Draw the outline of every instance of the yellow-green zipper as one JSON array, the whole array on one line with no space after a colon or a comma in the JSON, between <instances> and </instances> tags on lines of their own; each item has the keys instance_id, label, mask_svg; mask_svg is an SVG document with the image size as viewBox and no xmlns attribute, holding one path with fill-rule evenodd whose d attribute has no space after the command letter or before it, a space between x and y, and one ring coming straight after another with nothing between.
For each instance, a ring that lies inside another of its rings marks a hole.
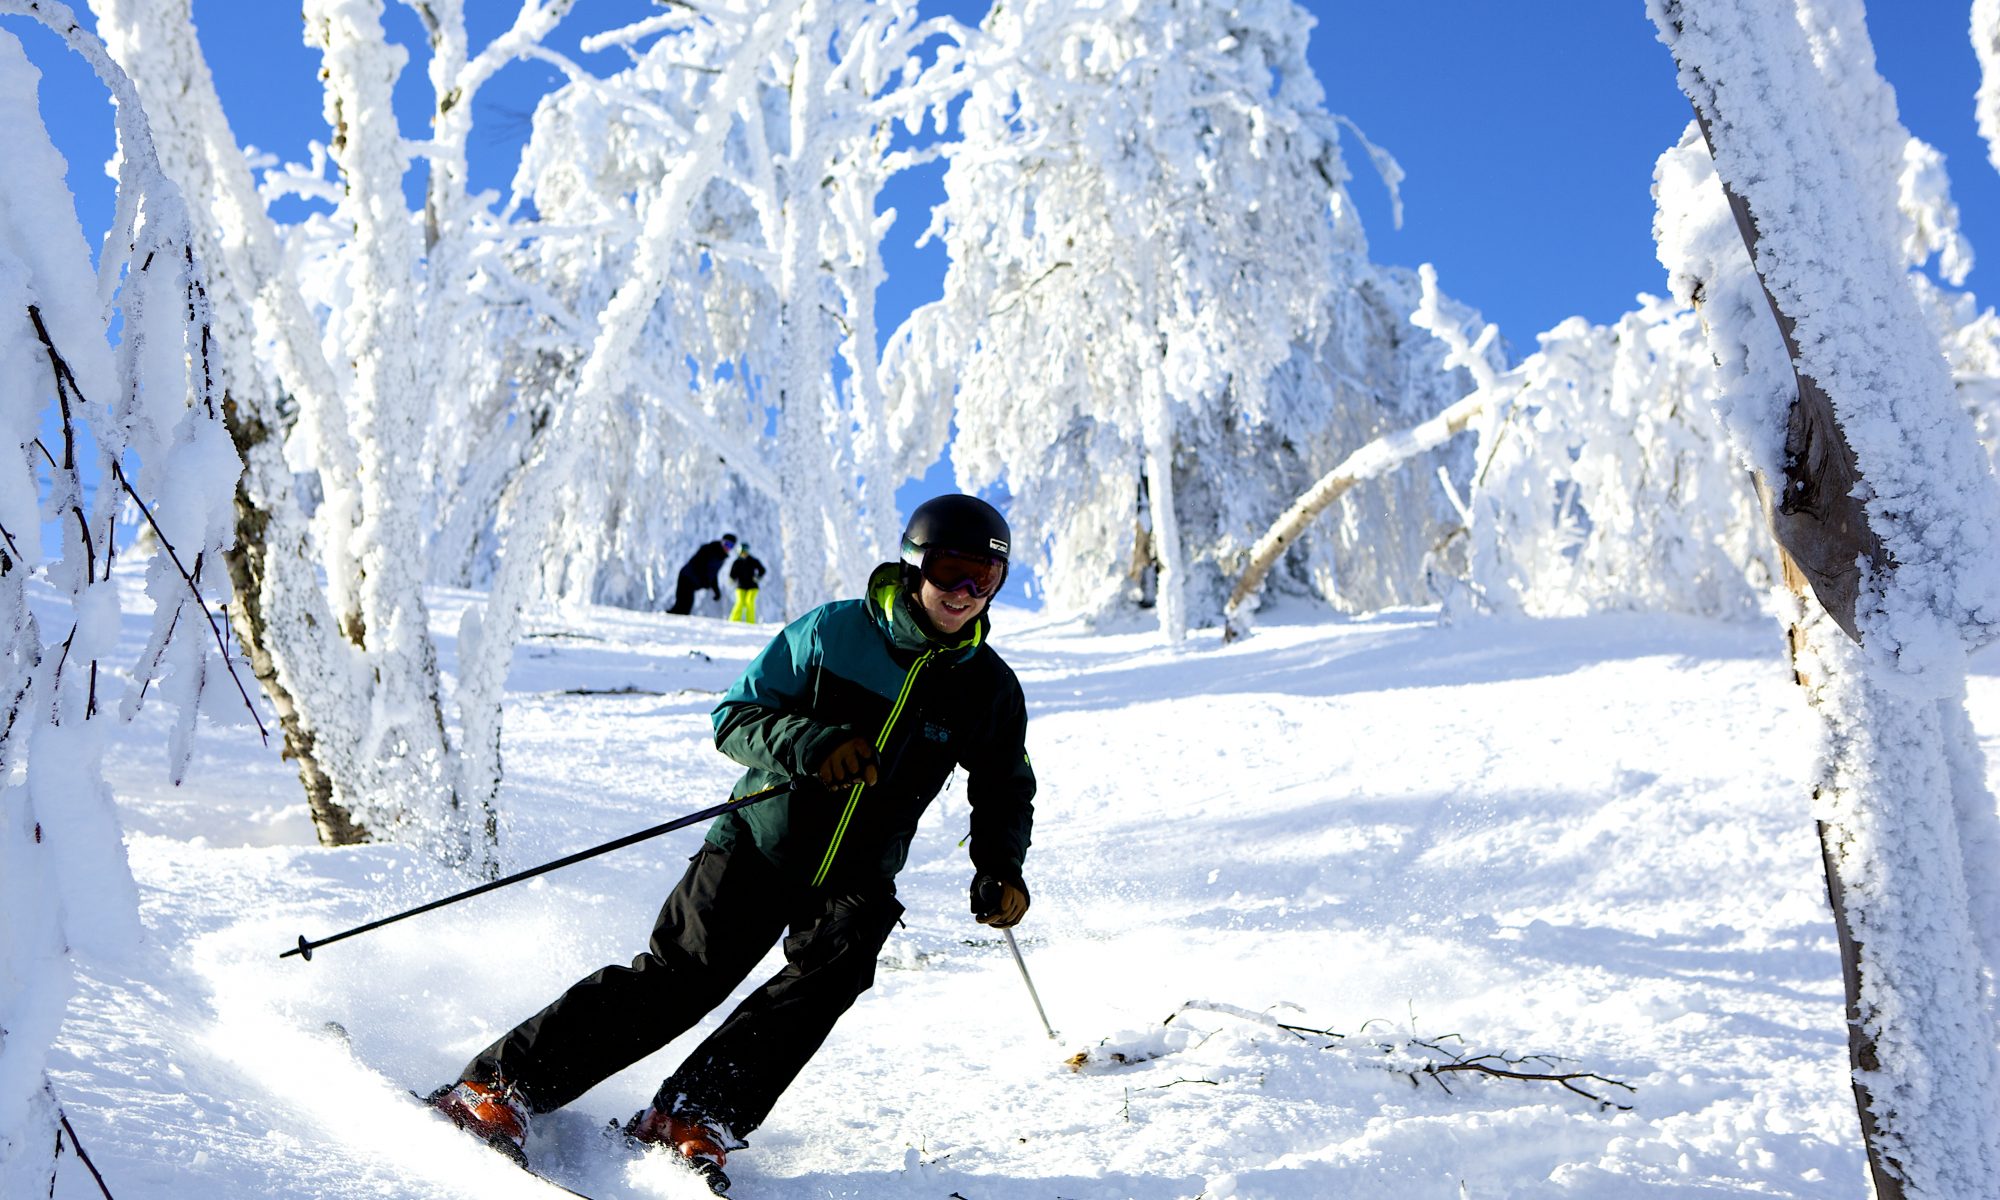
<instances>
[{"instance_id":1,"label":"yellow-green zipper","mask_svg":"<svg viewBox=\"0 0 2000 1200\"><path fill-rule=\"evenodd\" d=\"M847 800L824 857L811 882L816 887L824 883L846 831L857 808L866 783L858 782L850 789ZM887 745L892 731L905 706L917 675L922 666L940 651L933 649L920 654L908 670L896 700L875 742L878 758Z\"/></svg>"}]
</instances>

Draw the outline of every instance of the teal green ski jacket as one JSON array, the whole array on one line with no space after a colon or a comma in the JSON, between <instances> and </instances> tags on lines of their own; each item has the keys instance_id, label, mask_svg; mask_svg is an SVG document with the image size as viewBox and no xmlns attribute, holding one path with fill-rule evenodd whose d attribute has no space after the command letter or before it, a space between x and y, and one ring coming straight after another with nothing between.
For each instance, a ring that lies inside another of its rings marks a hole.
<instances>
[{"instance_id":1,"label":"teal green ski jacket","mask_svg":"<svg viewBox=\"0 0 2000 1200\"><path fill-rule=\"evenodd\" d=\"M795 791L718 817L706 842L726 851L750 844L781 868L818 887L844 891L877 888L903 868L921 815L957 766L966 769L971 819L970 855L976 871L1020 885L1031 832L1036 781L1025 749L1026 705L1016 676L987 643L989 620L985 612L951 641L934 640L918 620L916 603L903 587L901 564L885 563L872 573L864 597L821 605L790 624L757 656L712 712L717 749L748 768L731 793L739 797L795 778L805 780ZM877 782L825 789L811 776L834 747L858 735L872 739L880 761Z\"/></svg>"}]
</instances>

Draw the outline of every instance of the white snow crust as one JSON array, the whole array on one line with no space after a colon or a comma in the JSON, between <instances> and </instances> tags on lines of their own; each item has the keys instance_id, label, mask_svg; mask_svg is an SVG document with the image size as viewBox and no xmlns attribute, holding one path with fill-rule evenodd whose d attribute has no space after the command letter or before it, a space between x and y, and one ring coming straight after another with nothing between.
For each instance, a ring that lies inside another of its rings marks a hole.
<instances>
[{"instance_id":1,"label":"white snow crust","mask_svg":"<svg viewBox=\"0 0 2000 1200\"><path fill-rule=\"evenodd\" d=\"M1022 675L1041 790L1028 876L1036 900L1019 941L1060 1040L1047 1039L1003 945L966 916L962 782L928 813L900 887L910 914L885 951L876 982L732 1168L739 1195L757 1198L1176 1198L1859 1196L1863 1164L1847 1075L1839 968L1808 805L1818 724L1767 629L1655 614L1441 624L1421 610L1337 623L1274 604L1252 640L1172 654L1153 631L1116 636L1009 609L996 616L996 645ZM558 1196L423 1112L410 1099L582 973L635 953L699 834L693 829L291 960L279 951L468 885L410 847L317 848L290 767L235 729L205 730L182 788L162 784L150 710L112 746L106 769L117 791L147 935L139 955L84 969L50 1061L54 1091L115 1195L175 1198ZM711 747L707 710L772 629L584 608L531 616L508 678L507 866L524 868L719 799L736 769ZM536 1125L529 1149L561 1181L600 1197L699 1197L686 1176L605 1150L596 1130L637 1108L705 1026ZM1621 1113L1549 1085L1453 1076L1450 1091L1403 1075L1413 1035L1473 1052L1542 1053L1636 1086ZM1973 735L1989 762L2000 735L2000 659L1987 652L1968 679ZM67 1153L59 1162L57 1200L97 1195L87 1172ZM445 632L481 594L434 591L427 607ZM1342 1041L1273 1028L1272 1020L1349 1035Z\"/></svg>"}]
</instances>

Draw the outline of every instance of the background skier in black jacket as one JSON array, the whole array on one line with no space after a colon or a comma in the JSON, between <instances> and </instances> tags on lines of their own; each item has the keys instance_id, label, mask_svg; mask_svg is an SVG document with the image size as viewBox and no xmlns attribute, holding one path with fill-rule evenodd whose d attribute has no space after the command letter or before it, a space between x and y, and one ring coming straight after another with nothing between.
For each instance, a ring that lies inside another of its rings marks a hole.
<instances>
[{"instance_id":1,"label":"background skier in black jacket","mask_svg":"<svg viewBox=\"0 0 2000 1200\"><path fill-rule=\"evenodd\" d=\"M737 543L734 533L723 533L720 539L702 544L678 572L675 602L667 611L672 614L685 615L691 614L695 591L707 589L715 599L720 600L719 570Z\"/></svg>"}]
</instances>

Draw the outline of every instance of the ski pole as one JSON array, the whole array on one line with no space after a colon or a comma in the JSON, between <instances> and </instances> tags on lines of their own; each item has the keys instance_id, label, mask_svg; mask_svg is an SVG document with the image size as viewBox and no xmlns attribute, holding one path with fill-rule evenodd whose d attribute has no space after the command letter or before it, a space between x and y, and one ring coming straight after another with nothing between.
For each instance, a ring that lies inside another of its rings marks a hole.
<instances>
[{"instance_id":1,"label":"ski pole","mask_svg":"<svg viewBox=\"0 0 2000 1200\"><path fill-rule=\"evenodd\" d=\"M789 780L772 787L743 796L565 857L419 906L313 942L301 935L295 948L282 952L280 958L296 955L309 962L315 949L534 877L769 799L795 789L799 780Z\"/></svg>"},{"instance_id":2,"label":"ski pole","mask_svg":"<svg viewBox=\"0 0 2000 1200\"><path fill-rule=\"evenodd\" d=\"M1051 1040L1058 1040L1058 1035L1049 1022L1010 927L1002 930L1015 962L1019 968L1037 1012Z\"/></svg>"}]
</instances>

